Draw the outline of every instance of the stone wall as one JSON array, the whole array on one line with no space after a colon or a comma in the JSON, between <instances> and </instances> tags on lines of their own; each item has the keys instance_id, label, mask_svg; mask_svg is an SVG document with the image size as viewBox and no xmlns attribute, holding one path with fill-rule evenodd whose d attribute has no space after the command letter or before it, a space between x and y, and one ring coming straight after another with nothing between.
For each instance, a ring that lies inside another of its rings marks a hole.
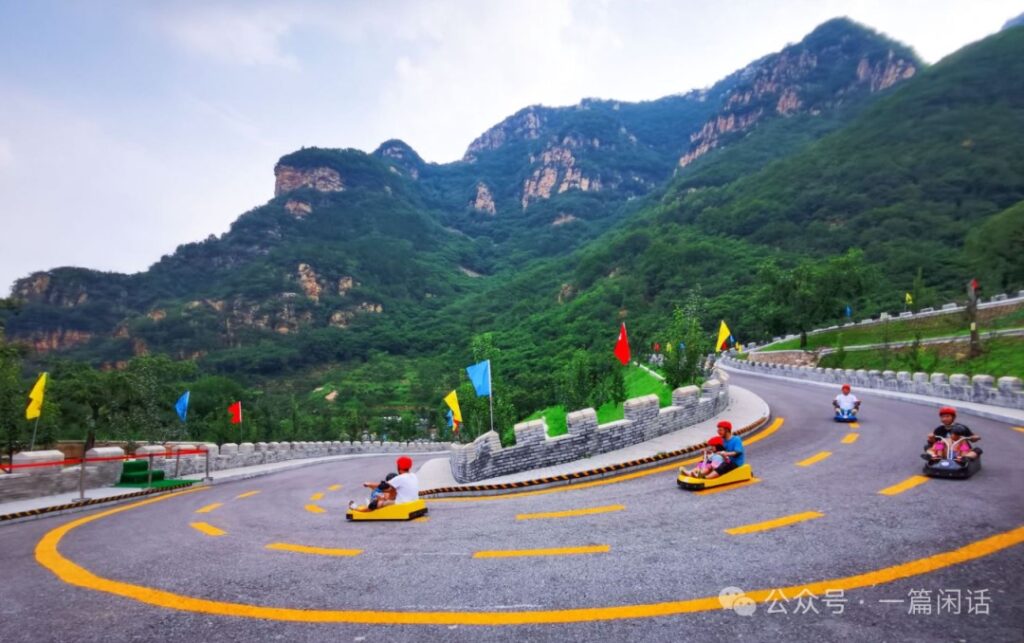
<instances>
[{"instance_id":1,"label":"stone wall","mask_svg":"<svg viewBox=\"0 0 1024 643\"><path fill-rule=\"evenodd\" d=\"M841 326L836 325L809 331L808 335L832 331L845 327L874 325L889 320L919 319L965 311L965 306L957 303L947 303L938 309L924 308L917 312L902 312L895 316L888 313L881 313L878 319L865 319L858 322L849 321ZM1024 303L1024 289L1015 295L999 294L993 296L986 302L978 303L978 311L1001 306L1018 306ZM784 337L774 337L772 341L759 348L765 348L773 344L799 337L799 334L791 334ZM752 349L757 345L751 342L746 348Z\"/></svg>"},{"instance_id":2,"label":"stone wall","mask_svg":"<svg viewBox=\"0 0 1024 643\"><path fill-rule=\"evenodd\" d=\"M576 460L634 445L709 419L726 409L729 400L728 375L719 370L702 387L690 386L673 390L671 406L660 408L657 396L653 395L627 400L624 409L625 419L598 425L595 410L590 408L569 413L567 417L568 434L548 438L546 422L542 420L519 423L514 426L516 445L502 448L497 432L490 431L477 438L473 443L453 446L450 460L453 476L459 482L471 482Z\"/></svg>"},{"instance_id":3,"label":"stone wall","mask_svg":"<svg viewBox=\"0 0 1024 643\"><path fill-rule=\"evenodd\" d=\"M963 374L925 373L921 372L838 369L817 367L794 366L779 364L753 363L723 355L719 363L738 370L840 385L847 382L854 387L902 392L945 399L979 403L1024 410L1024 395L1021 378L1007 376L996 379L989 375L976 375L972 377Z\"/></svg>"},{"instance_id":4,"label":"stone wall","mask_svg":"<svg viewBox=\"0 0 1024 643\"><path fill-rule=\"evenodd\" d=\"M177 478L192 474L206 473L206 452L209 452L209 471L214 471L290 460L359 453L409 455L417 453L442 451L451 447L450 443L420 441L412 442L286 442L227 444L191 444L147 445L137 448L135 454L137 458L147 458L151 452L153 470L164 470L166 478ZM39 463L55 463L50 465L17 469L12 474L0 473L0 502L4 502L59 494L79 490L80 465L60 466L66 457L60 450L17 452L12 460L15 465ZM84 485L85 489L108 486L119 481L123 465L121 460L86 464ZM100 447L87 452L87 459L124 456L124 450L118 447ZM176 456L178 451L192 451L203 450L205 454ZM167 456L168 446L173 455Z\"/></svg>"}]
</instances>

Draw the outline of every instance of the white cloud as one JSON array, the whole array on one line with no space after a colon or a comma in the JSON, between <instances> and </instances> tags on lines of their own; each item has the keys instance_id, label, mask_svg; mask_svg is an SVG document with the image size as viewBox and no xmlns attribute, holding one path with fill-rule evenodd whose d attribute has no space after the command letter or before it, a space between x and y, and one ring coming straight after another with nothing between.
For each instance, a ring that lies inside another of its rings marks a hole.
<instances>
[{"instance_id":1,"label":"white cloud","mask_svg":"<svg viewBox=\"0 0 1024 643\"><path fill-rule=\"evenodd\" d=\"M247 66L271 66L297 70L300 66L299 60L292 54L285 52L283 42L297 20L292 12L283 10L287 5L280 5L278 10L270 7L247 6L231 7L210 5L163 16L166 28L176 42L192 54L202 57L208 57L220 63Z\"/></svg>"},{"instance_id":2,"label":"white cloud","mask_svg":"<svg viewBox=\"0 0 1024 643\"><path fill-rule=\"evenodd\" d=\"M10 141L6 138L0 137L0 170L13 165L15 160L13 149Z\"/></svg>"}]
</instances>

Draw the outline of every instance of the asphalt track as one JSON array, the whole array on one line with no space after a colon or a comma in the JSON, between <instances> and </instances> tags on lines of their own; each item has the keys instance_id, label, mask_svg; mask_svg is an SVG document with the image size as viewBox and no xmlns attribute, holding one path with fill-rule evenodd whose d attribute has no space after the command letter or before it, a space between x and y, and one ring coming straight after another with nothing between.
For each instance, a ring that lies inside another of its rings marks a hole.
<instances>
[{"instance_id":1,"label":"asphalt track","mask_svg":"<svg viewBox=\"0 0 1024 643\"><path fill-rule=\"evenodd\" d=\"M832 423L828 393L821 389L738 374L731 380L769 400L779 428L750 446L747 456L760 482L702 496L677 489L671 470L579 489L565 488L502 498L431 500L428 520L409 523L346 523L346 501L364 496L358 483L380 478L393 464L387 457L326 464L78 515L0 527L0 625L4 641L97 640L333 641L432 640L779 640L964 640L1019 641L1024 639L1024 466L1024 432L1005 424L964 415L961 419L983 437L984 469L969 481L930 480L915 485L924 435L937 423L935 409L865 395L858 428ZM746 592L735 609L723 609L720 592L730 586Z\"/></svg>"}]
</instances>

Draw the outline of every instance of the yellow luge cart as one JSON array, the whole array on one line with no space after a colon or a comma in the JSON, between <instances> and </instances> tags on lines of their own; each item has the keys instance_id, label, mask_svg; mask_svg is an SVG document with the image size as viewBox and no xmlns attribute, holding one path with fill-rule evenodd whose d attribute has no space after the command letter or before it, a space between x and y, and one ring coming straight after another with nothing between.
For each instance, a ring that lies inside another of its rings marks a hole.
<instances>
[{"instance_id":1,"label":"yellow luge cart","mask_svg":"<svg viewBox=\"0 0 1024 643\"><path fill-rule=\"evenodd\" d=\"M350 521L407 521L417 518L426 514L428 510L425 501L421 499L412 502L390 505L371 511L355 511L349 510L346 514L346 518Z\"/></svg>"},{"instance_id":2,"label":"yellow luge cart","mask_svg":"<svg viewBox=\"0 0 1024 643\"><path fill-rule=\"evenodd\" d=\"M697 491L725 485L748 481L752 479L752 472L749 464L745 464L715 478L696 478L685 475L681 467L677 482L681 488L693 491Z\"/></svg>"}]
</instances>

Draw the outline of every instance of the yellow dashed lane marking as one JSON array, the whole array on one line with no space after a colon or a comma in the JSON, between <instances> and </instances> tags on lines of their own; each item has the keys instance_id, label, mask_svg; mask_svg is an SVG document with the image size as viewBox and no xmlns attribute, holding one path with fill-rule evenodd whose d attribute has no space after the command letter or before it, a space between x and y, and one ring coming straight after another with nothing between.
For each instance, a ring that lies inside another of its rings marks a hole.
<instances>
[{"instance_id":1,"label":"yellow dashed lane marking","mask_svg":"<svg viewBox=\"0 0 1024 643\"><path fill-rule=\"evenodd\" d=\"M237 496L236 495L236 499L242 499L250 497L259 493L261 492L257 490L255 491L251 491L243 493Z\"/></svg>"},{"instance_id":2,"label":"yellow dashed lane marking","mask_svg":"<svg viewBox=\"0 0 1024 643\"><path fill-rule=\"evenodd\" d=\"M166 495L110 509L65 523L46 533L35 546L35 560L65 583L130 599L145 604L177 611L288 622L337 622L368 624L477 625L485 626L603 621L660 617L680 614L723 610L718 595L656 603L534 611L394 611L372 610L318 610L232 603L188 596L101 577L64 557L58 550L62 538L79 527L115 514L205 489L205 487ZM800 594L823 595L830 590L848 591L914 577L984 557L1024 543L1024 524L952 550L937 553L930 556L846 577L819 580L787 587L772 587L745 592L746 596L759 603L775 600L779 595L795 596Z\"/></svg>"},{"instance_id":3,"label":"yellow dashed lane marking","mask_svg":"<svg viewBox=\"0 0 1024 643\"><path fill-rule=\"evenodd\" d=\"M342 484L333 484L328 487L329 492L330 491L336 491L342 488Z\"/></svg>"},{"instance_id":4,"label":"yellow dashed lane marking","mask_svg":"<svg viewBox=\"0 0 1024 643\"><path fill-rule=\"evenodd\" d=\"M878 492L880 494L890 496L897 495L922 484L929 481L928 477L921 475L914 475L895 485L883 489Z\"/></svg>"},{"instance_id":5,"label":"yellow dashed lane marking","mask_svg":"<svg viewBox=\"0 0 1024 643\"><path fill-rule=\"evenodd\" d=\"M761 479L756 477L749 480L742 482L696 491L690 492L696 495L709 495L741 488L753 485L761 482Z\"/></svg>"},{"instance_id":6,"label":"yellow dashed lane marking","mask_svg":"<svg viewBox=\"0 0 1024 643\"><path fill-rule=\"evenodd\" d=\"M825 515L818 512L811 511L795 514L774 519L733 528L725 529L725 533L732 535L739 535L765 531L805 521L822 517Z\"/></svg>"},{"instance_id":7,"label":"yellow dashed lane marking","mask_svg":"<svg viewBox=\"0 0 1024 643\"><path fill-rule=\"evenodd\" d=\"M857 422L852 422L848 424L851 429L859 429L860 427L859 423Z\"/></svg>"},{"instance_id":8,"label":"yellow dashed lane marking","mask_svg":"<svg viewBox=\"0 0 1024 643\"><path fill-rule=\"evenodd\" d=\"M827 451L822 451L806 459L796 463L797 466L806 467L810 466L831 456L833 452Z\"/></svg>"},{"instance_id":9,"label":"yellow dashed lane marking","mask_svg":"<svg viewBox=\"0 0 1024 643\"><path fill-rule=\"evenodd\" d=\"M315 493L311 496L310 500L314 501L318 501L322 499L325 493L319 492Z\"/></svg>"},{"instance_id":10,"label":"yellow dashed lane marking","mask_svg":"<svg viewBox=\"0 0 1024 643\"><path fill-rule=\"evenodd\" d=\"M211 525L205 522L192 522L189 526L209 536L221 536L226 535L227 532Z\"/></svg>"},{"instance_id":11,"label":"yellow dashed lane marking","mask_svg":"<svg viewBox=\"0 0 1024 643\"><path fill-rule=\"evenodd\" d=\"M842 440L842 444L851 444L857 441L859 437L859 433L847 433Z\"/></svg>"},{"instance_id":12,"label":"yellow dashed lane marking","mask_svg":"<svg viewBox=\"0 0 1024 643\"><path fill-rule=\"evenodd\" d=\"M1013 431L1014 430L1018 432L1024 433L1024 427L1013 427Z\"/></svg>"},{"instance_id":13,"label":"yellow dashed lane marking","mask_svg":"<svg viewBox=\"0 0 1024 643\"><path fill-rule=\"evenodd\" d=\"M551 519L598 514L624 510L626 506L619 504L611 505L580 509L552 512L526 513L517 515L515 520Z\"/></svg>"},{"instance_id":14,"label":"yellow dashed lane marking","mask_svg":"<svg viewBox=\"0 0 1024 643\"><path fill-rule=\"evenodd\" d=\"M450 502L468 502L509 499L584 489L622 482L667 471L678 471L680 466L698 462L702 458L699 456L665 465L608 478L538 490L487 496L441 498L428 498L429 503ZM748 441L743 443L747 447L771 435L781 427L785 420L781 417L775 419L770 425Z\"/></svg>"},{"instance_id":15,"label":"yellow dashed lane marking","mask_svg":"<svg viewBox=\"0 0 1024 643\"><path fill-rule=\"evenodd\" d=\"M495 558L518 557L571 555L602 553L606 553L611 550L609 545L596 545L594 546L517 550L488 550L476 552L473 556L475 558Z\"/></svg>"},{"instance_id":16,"label":"yellow dashed lane marking","mask_svg":"<svg viewBox=\"0 0 1024 643\"><path fill-rule=\"evenodd\" d=\"M308 512L315 513L324 513L325 509L317 505L313 504L308 504L304 506Z\"/></svg>"},{"instance_id":17,"label":"yellow dashed lane marking","mask_svg":"<svg viewBox=\"0 0 1024 643\"><path fill-rule=\"evenodd\" d=\"M345 549L316 547L286 543L273 543L266 545L266 549L327 556L355 556L360 554L363 550L355 549Z\"/></svg>"},{"instance_id":18,"label":"yellow dashed lane marking","mask_svg":"<svg viewBox=\"0 0 1024 643\"><path fill-rule=\"evenodd\" d=\"M208 513L213 511L223 505L223 503L213 503L196 510L195 513Z\"/></svg>"}]
</instances>

